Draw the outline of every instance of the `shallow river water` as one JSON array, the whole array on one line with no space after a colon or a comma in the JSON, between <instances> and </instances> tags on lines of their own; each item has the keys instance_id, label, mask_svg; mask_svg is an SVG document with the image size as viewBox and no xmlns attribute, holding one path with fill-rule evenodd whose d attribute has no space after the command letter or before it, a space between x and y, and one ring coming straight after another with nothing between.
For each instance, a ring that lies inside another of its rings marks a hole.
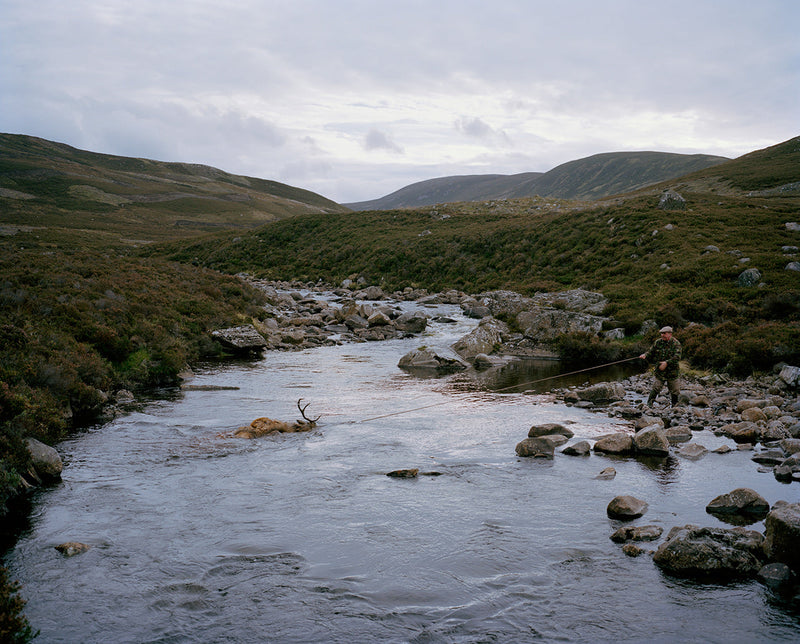
<instances>
[{"instance_id":1,"label":"shallow river water","mask_svg":"<svg viewBox=\"0 0 800 644\"><path fill-rule=\"evenodd\" d=\"M327 347L295 353L267 353L262 360L211 367L199 372L191 384L231 387L216 391L186 390L76 436L58 446L66 464L62 483L39 493L30 525L4 562L23 585L27 616L43 642L550 642L721 642L800 641L800 618L790 602L755 582L724 585L691 583L662 575L647 555L630 559L608 537L621 524L606 517L606 505L617 494L632 494L649 502L649 511L636 524L726 526L703 510L712 498L740 486L753 487L769 501L797 500L797 490L759 472L747 453L710 454L700 461L557 457L551 461L517 458L514 448L533 423L568 422L579 440L606 433L621 421L553 402L545 394L508 393L508 374L494 381L463 376L424 379L396 368L400 356L422 344L447 346L474 325L451 307L442 307L457 323L432 325L423 338ZM309 402L308 415L323 415L315 432L247 440L225 436L260 415L290 421L297 419L297 398ZM87 553L65 559L53 547L68 540L92 545ZM388 471L411 467L440 474L408 479L387 478ZM694 439L712 449L726 440L701 431ZM619 472L613 481L594 480L609 465Z\"/></svg>"}]
</instances>

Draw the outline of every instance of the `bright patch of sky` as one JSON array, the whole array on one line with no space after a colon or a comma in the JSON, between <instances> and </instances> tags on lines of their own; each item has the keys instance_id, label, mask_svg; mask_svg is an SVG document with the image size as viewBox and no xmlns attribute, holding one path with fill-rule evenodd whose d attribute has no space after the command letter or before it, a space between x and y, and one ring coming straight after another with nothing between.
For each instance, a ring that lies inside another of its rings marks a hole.
<instances>
[{"instance_id":1,"label":"bright patch of sky","mask_svg":"<svg viewBox=\"0 0 800 644\"><path fill-rule=\"evenodd\" d=\"M675 0L652 2L637 0L436 0L239 0L233 3L216 0L37 0L0 0L0 131L37 136L104 153L207 164L231 172L280 181L314 191L341 203L377 198L416 181L447 175L547 171L558 164L602 152L644 150L736 156L798 136L800 121L800 3L795 0Z\"/></svg>"}]
</instances>

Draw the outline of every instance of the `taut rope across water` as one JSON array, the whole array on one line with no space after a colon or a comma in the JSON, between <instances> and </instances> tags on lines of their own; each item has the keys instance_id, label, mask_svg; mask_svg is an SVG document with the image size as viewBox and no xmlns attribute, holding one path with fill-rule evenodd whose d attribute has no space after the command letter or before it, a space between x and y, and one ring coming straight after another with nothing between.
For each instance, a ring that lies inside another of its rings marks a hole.
<instances>
[{"instance_id":1,"label":"taut rope across water","mask_svg":"<svg viewBox=\"0 0 800 644\"><path fill-rule=\"evenodd\" d=\"M545 381L578 374L631 361L640 359L639 356L632 357L591 367L570 372L563 373L513 385L495 390L495 392L501 392L510 389L536 384ZM418 407L380 415L358 420L344 421L330 425L328 427L340 425L353 425L404 414L435 407L451 403L451 400L447 400L425 405Z\"/></svg>"}]
</instances>

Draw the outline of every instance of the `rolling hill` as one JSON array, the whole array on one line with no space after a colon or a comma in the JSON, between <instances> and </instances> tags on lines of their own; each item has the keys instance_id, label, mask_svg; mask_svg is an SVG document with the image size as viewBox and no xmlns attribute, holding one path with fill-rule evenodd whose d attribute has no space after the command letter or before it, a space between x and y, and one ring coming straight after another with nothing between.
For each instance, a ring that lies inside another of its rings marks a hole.
<instances>
[{"instance_id":1,"label":"rolling hill","mask_svg":"<svg viewBox=\"0 0 800 644\"><path fill-rule=\"evenodd\" d=\"M78 230L103 236L109 242L115 239L136 243L184 237L215 229L246 229L298 214L343 212L347 209L315 193L273 181L231 174L205 165L166 162L108 155L80 150L67 145L24 135L0 134L0 224L34 226L41 229Z\"/></svg>"},{"instance_id":2,"label":"rolling hill","mask_svg":"<svg viewBox=\"0 0 800 644\"><path fill-rule=\"evenodd\" d=\"M599 154L562 164L545 173L524 173L512 175L478 175L446 177L414 183L384 197L369 201L344 204L352 210L387 210L397 208L412 208L443 203L516 198L539 196L566 199L598 199L631 191L729 161L726 157L706 155L687 155L658 152L618 152Z\"/></svg>"}]
</instances>

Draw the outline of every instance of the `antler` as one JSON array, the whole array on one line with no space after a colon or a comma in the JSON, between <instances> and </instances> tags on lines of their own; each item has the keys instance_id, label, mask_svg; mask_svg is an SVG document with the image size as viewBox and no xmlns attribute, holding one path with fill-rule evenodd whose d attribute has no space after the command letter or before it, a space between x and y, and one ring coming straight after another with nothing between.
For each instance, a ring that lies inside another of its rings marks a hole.
<instances>
[{"instance_id":1,"label":"antler","mask_svg":"<svg viewBox=\"0 0 800 644\"><path fill-rule=\"evenodd\" d=\"M307 403L304 407L300 404L303 399L301 397L297 402L297 406L304 420L309 423L316 423L321 417L321 415L312 420L305 415L305 411L311 403Z\"/></svg>"}]
</instances>

